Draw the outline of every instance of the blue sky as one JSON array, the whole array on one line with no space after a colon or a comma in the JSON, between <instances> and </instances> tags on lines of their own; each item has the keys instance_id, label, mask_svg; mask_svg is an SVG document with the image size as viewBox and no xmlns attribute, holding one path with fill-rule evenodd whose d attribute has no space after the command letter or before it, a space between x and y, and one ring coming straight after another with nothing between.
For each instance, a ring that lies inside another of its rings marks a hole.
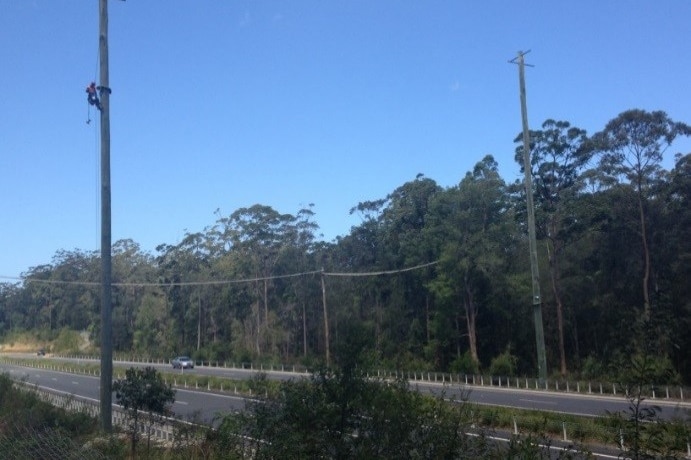
<instances>
[{"instance_id":1,"label":"blue sky","mask_svg":"<svg viewBox=\"0 0 691 460\"><path fill-rule=\"evenodd\" d=\"M675 120L691 123L691 2L685 0L645 1L466 1L356 0L350 1L110 0L111 149L113 241L129 237L151 252L161 243L177 244L186 232L200 231L215 222L217 208L225 217L237 209L259 203L290 214L311 203L326 241L345 234L360 221L348 211L360 201L382 198L420 172L445 187L454 185L487 154L493 154L507 183L521 177L513 158L515 136L521 130L517 67L508 63L519 50L530 50L527 73L528 116L532 129L548 118L566 120L592 134L626 109L664 110ZM98 115L92 109L88 125L85 86L98 78L98 0L0 0L0 276L14 278L33 266L49 263L57 250L98 250L100 243L100 209ZM664 165L672 167L674 152L691 152L691 142L684 139L671 147Z\"/></svg>"}]
</instances>

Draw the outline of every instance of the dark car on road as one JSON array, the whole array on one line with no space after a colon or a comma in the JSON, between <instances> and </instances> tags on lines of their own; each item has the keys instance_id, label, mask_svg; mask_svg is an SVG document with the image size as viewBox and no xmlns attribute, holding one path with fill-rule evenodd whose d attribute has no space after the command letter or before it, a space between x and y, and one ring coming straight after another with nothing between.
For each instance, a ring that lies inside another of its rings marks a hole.
<instances>
[{"instance_id":1,"label":"dark car on road","mask_svg":"<svg viewBox=\"0 0 691 460\"><path fill-rule=\"evenodd\" d=\"M175 369L194 369L194 363L190 357L184 356L178 356L171 360L172 367Z\"/></svg>"}]
</instances>

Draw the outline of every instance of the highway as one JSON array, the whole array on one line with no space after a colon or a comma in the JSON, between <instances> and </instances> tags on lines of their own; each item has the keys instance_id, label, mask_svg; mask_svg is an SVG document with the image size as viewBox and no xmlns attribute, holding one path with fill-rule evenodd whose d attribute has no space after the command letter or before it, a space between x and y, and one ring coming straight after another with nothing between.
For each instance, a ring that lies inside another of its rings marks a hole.
<instances>
[{"instance_id":1,"label":"highway","mask_svg":"<svg viewBox=\"0 0 691 460\"><path fill-rule=\"evenodd\" d=\"M578 393L567 393L499 387L457 385L445 387L446 397L462 398L465 390L466 399L471 402L485 405L507 407L521 409L547 411L579 416L585 416L594 417L622 411L628 411L629 403L623 396L606 396ZM643 407L657 406L660 417L667 419L675 417L681 417L691 409L691 404L668 400L657 399L643 401ZM423 384L417 383L418 388L423 391L428 391L438 394L443 387L433 384Z\"/></svg>"},{"instance_id":2,"label":"highway","mask_svg":"<svg viewBox=\"0 0 691 460\"><path fill-rule=\"evenodd\" d=\"M100 388L100 377L40 369L0 364L0 372L6 372L15 380L23 381L46 390L62 394L66 394L93 401L98 403ZM245 406L245 398L240 396L203 392L188 389L176 388L175 402L172 409L176 417L183 420L194 421L211 424L217 416L233 411L242 410Z\"/></svg>"},{"instance_id":3,"label":"highway","mask_svg":"<svg viewBox=\"0 0 691 460\"><path fill-rule=\"evenodd\" d=\"M411 383L411 387L419 391L436 395L444 394L447 399L462 400L484 405L546 411L582 416L602 416L609 412L628 411L629 403L623 396L606 396L577 393L567 393L498 387L435 383L417 381ZM0 372L8 372L12 378L29 382L45 388L98 400L100 381L99 377L79 375L0 363ZM209 422L220 413L243 409L245 402L244 397L230 394L220 394L209 392L201 392L177 387L176 400L173 411L185 420L197 414L203 422ZM115 366L121 367L140 366L151 366L171 374L188 375L206 375L238 380L247 379L257 374L256 370L210 367L197 367L192 370L173 370L169 365L116 362ZM658 407L660 417L667 419L674 417L688 418L691 408L691 404L658 398L644 401L643 405L648 406L653 405ZM283 380L305 378L307 374L275 371L263 371L267 378ZM97 360L82 360L74 361L96 363Z\"/></svg>"},{"instance_id":4,"label":"highway","mask_svg":"<svg viewBox=\"0 0 691 460\"><path fill-rule=\"evenodd\" d=\"M478 404L539 410L588 416L603 416L606 412L627 411L629 403L622 397L591 395L481 386L450 385L441 383L425 383L411 381L411 387L420 391L455 400L465 400ZM11 378L39 386L45 390L66 395L72 395L98 403L100 383L100 377L0 363L0 373L8 373ZM215 425L224 414L245 409L246 396L226 394L176 387L176 398L172 409L177 419ZM184 375L189 374L217 376L237 380L251 378L258 371L209 367L197 367L193 370L173 371L170 366L123 362L115 362L116 367L145 366L149 365L167 373ZM651 402L660 407L660 415L666 418L680 416L688 420L691 404L657 399ZM305 378L307 374L270 371L265 373L269 379L285 379ZM616 452L605 450L594 454L597 458L618 459ZM501 435L490 437L497 442L506 442L511 434ZM555 441L551 448L556 456L562 442Z\"/></svg>"}]
</instances>

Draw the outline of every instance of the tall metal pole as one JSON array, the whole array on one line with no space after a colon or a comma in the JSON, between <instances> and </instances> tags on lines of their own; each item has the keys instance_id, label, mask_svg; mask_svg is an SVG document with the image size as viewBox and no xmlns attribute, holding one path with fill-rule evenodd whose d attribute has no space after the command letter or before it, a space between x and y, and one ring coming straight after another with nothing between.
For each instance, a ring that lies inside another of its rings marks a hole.
<instances>
[{"instance_id":1,"label":"tall metal pole","mask_svg":"<svg viewBox=\"0 0 691 460\"><path fill-rule=\"evenodd\" d=\"M101 303L101 356L100 403L101 427L103 431L108 433L112 431L112 376L113 370L112 353L112 313L111 280L112 267L111 262L111 193L110 170L110 131L109 104L110 88L109 84L108 39L108 0L99 0L99 32L100 86L99 90L101 102L101 246L101 267L102 271L101 288L102 292Z\"/></svg>"},{"instance_id":2,"label":"tall metal pole","mask_svg":"<svg viewBox=\"0 0 691 460\"><path fill-rule=\"evenodd\" d=\"M532 300L537 352L539 378L545 381L547 369L543 325L539 279L539 272L537 252L532 180L532 172L530 154L530 141L527 112L525 83L524 56L530 51L524 52L518 51L518 57L510 62L519 64L519 79L523 137L523 152L527 208L530 260L532 284Z\"/></svg>"}]
</instances>

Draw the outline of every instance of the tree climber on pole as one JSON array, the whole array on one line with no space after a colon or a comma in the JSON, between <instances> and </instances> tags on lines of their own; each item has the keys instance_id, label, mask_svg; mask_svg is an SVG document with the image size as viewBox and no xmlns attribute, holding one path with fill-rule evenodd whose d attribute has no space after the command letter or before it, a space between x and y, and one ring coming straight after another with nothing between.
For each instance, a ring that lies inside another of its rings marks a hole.
<instances>
[{"instance_id":1,"label":"tree climber on pole","mask_svg":"<svg viewBox=\"0 0 691 460\"><path fill-rule=\"evenodd\" d=\"M100 111L102 110L99 98L97 92L97 88L95 83L91 82L89 86L87 86L86 90L88 103L95 106Z\"/></svg>"}]
</instances>

